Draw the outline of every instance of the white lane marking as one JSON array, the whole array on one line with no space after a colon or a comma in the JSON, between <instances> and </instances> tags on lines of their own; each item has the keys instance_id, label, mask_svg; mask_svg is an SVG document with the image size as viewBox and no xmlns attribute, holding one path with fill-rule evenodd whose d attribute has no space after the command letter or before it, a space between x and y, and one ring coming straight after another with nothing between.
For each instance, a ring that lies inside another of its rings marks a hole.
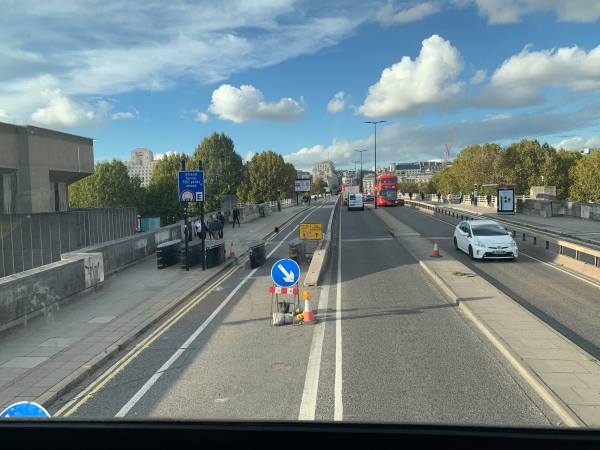
<instances>
[{"instance_id":1,"label":"white lane marking","mask_svg":"<svg viewBox=\"0 0 600 450\"><path fill-rule=\"evenodd\" d=\"M545 261L541 260L526 253L520 250L519 256L524 256L539 262L550 267L580 280L599 289L600 289L600 285L592 281L579 276Z\"/></svg>"},{"instance_id":2,"label":"white lane marking","mask_svg":"<svg viewBox=\"0 0 600 450\"><path fill-rule=\"evenodd\" d=\"M340 212L339 219L339 234L338 251L336 297L336 336L335 359L334 403L334 421L343 421L343 409L342 384L343 380L342 373L342 344L341 321L342 321L341 306L342 299L341 296L341 263L342 241L342 215Z\"/></svg>"},{"instance_id":3,"label":"white lane marking","mask_svg":"<svg viewBox=\"0 0 600 450\"><path fill-rule=\"evenodd\" d=\"M320 369L326 321L322 320L316 324L311 345L307 367L304 386L298 420L315 420ZM331 276L330 274L327 281L324 285L319 300L319 305L318 309L323 312L319 315L325 320L328 306L330 285L331 283Z\"/></svg>"},{"instance_id":4,"label":"white lane marking","mask_svg":"<svg viewBox=\"0 0 600 450\"><path fill-rule=\"evenodd\" d=\"M519 255L522 255L539 262L553 269L557 270L577 279L593 286L600 289L600 285L592 281L579 276L561 268L555 265L539 259L528 254L522 251L519 251ZM455 225L435 217L416 211L427 216L433 219L455 228Z\"/></svg>"},{"instance_id":5,"label":"white lane marking","mask_svg":"<svg viewBox=\"0 0 600 450\"><path fill-rule=\"evenodd\" d=\"M361 242L380 241L390 241L394 239L395 238L389 237L382 237L380 238L350 238L344 239L341 241L346 242Z\"/></svg>"},{"instance_id":6,"label":"white lane marking","mask_svg":"<svg viewBox=\"0 0 600 450\"><path fill-rule=\"evenodd\" d=\"M139 401L145 394L176 361L193 342L208 326L239 290L257 271L260 268L255 268L237 284L227 297L223 301L211 314L188 338L173 354L147 381L121 409L117 413L114 417L124 417ZM276 247L275 246L267 256L268 259L298 227L297 224ZM320 207L317 207L306 215L302 221L305 220Z\"/></svg>"}]
</instances>

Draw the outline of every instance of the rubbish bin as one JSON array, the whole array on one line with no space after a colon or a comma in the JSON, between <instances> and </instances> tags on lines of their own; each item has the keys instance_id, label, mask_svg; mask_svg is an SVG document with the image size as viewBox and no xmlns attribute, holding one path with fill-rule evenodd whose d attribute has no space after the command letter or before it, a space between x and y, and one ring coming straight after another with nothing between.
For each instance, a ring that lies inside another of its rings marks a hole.
<instances>
[{"instance_id":1,"label":"rubbish bin","mask_svg":"<svg viewBox=\"0 0 600 450\"><path fill-rule=\"evenodd\" d=\"M266 262L266 258L265 241L253 241L249 243L249 254L250 264L251 268L261 267Z\"/></svg>"},{"instance_id":2,"label":"rubbish bin","mask_svg":"<svg viewBox=\"0 0 600 450\"><path fill-rule=\"evenodd\" d=\"M157 267L160 269L176 264L180 259L180 253L181 239L176 239L178 240L167 241L157 245L156 249L157 263Z\"/></svg>"},{"instance_id":3,"label":"rubbish bin","mask_svg":"<svg viewBox=\"0 0 600 450\"><path fill-rule=\"evenodd\" d=\"M192 267L198 264L201 264L201 240L197 240L188 243L188 259L189 267ZM181 267L186 269L185 252L185 245L181 245L180 255Z\"/></svg>"},{"instance_id":4,"label":"rubbish bin","mask_svg":"<svg viewBox=\"0 0 600 450\"><path fill-rule=\"evenodd\" d=\"M209 268L215 267L221 264L225 259L225 244L223 240L219 240L215 241L209 242L206 245L206 267Z\"/></svg>"}]
</instances>

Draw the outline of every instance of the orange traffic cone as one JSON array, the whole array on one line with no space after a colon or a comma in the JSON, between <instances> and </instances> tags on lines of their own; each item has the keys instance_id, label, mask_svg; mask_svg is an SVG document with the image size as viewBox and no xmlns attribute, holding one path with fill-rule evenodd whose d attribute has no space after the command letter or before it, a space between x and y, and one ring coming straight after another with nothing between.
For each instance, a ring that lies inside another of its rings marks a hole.
<instances>
[{"instance_id":1,"label":"orange traffic cone","mask_svg":"<svg viewBox=\"0 0 600 450\"><path fill-rule=\"evenodd\" d=\"M305 301L305 305L303 315L303 323L308 324L314 323L315 321L313 313L311 309L310 299L310 295L308 291L304 291L303 290L302 295Z\"/></svg>"},{"instance_id":2,"label":"orange traffic cone","mask_svg":"<svg viewBox=\"0 0 600 450\"><path fill-rule=\"evenodd\" d=\"M434 242L433 254L430 256L435 257L441 257L439 250L439 247L438 242L436 239Z\"/></svg>"}]
</instances>

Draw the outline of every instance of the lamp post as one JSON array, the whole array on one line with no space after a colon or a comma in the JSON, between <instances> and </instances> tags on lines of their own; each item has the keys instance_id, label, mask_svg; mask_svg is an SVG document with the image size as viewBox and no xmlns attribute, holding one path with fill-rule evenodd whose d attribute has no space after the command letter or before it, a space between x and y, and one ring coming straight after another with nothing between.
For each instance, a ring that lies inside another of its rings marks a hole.
<instances>
[{"instance_id":1,"label":"lamp post","mask_svg":"<svg viewBox=\"0 0 600 450\"><path fill-rule=\"evenodd\" d=\"M385 120L381 120L379 121L366 121L363 123L372 124L374 125L374 159L375 181L375 186L377 183L377 165L376 167L377 161L376 155L377 145L377 124L388 122ZM374 202L374 207L377 208L377 192L375 189Z\"/></svg>"},{"instance_id":2,"label":"lamp post","mask_svg":"<svg viewBox=\"0 0 600 450\"><path fill-rule=\"evenodd\" d=\"M363 163L362 157L362 153L369 150L366 149L358 149L354 151L358 152L360 155L360 177L359 175L360 181L360 193L364 193L363 185L362 170L362 161Z\"/></svg>"}]
</instances>

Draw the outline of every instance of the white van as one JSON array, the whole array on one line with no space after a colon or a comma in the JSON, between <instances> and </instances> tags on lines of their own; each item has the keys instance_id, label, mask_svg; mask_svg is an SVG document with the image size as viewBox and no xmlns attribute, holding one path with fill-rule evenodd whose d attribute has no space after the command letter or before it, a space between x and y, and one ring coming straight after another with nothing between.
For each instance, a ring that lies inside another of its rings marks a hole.
<instances>
[{"instance_id":1,"label":"white van","mask_svg":"<svg viewBox=\"0 0 600 450\"><path fill-rule=\"evenodd\" d=\"M359 193L349 193L348 202L348 210L364 210L364 204L363 195Z\"/></svg>"}]
</instances>

